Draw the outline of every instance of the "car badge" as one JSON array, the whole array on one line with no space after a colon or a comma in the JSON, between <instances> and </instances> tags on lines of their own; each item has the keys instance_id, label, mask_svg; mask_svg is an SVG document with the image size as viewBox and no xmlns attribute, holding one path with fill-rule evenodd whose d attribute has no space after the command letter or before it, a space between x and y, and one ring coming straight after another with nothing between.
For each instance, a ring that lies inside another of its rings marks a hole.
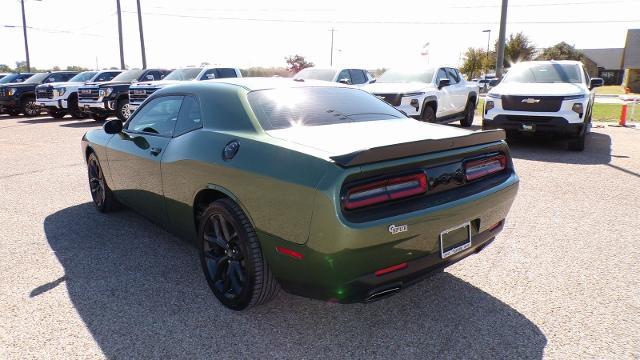
<instances>
[{"instance_id":1,"label":"car badge","mask_svg":"<svg viewBox=\"0 0 640 360\"><path fill-rule=\"evenodd\" d=\"M398 226L391 224L388 229L390 233L394 235L400 233L408 231L408 225L400 225Z\"/></svg>"},{"instance_id":2,"label":"car badge","mask_svg":"<svg viewBox=\"0 0 640 360\"><path fill-rule=\"evenodd\" d=\"M539 103L542 100L533 98L526 98L528 99L524 99L520 102L524 103L531 104Z\"/></svg>"}]
</instances>

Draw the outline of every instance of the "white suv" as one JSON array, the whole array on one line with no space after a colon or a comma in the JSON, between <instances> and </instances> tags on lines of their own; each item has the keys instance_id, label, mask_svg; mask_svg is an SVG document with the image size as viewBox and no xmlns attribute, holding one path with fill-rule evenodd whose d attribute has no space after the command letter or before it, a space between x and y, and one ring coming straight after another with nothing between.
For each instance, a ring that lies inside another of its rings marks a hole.
<instances>
[{"instance_id":1,"label":"white suv","mask_svg":"<svg viewBox=\"0 0 640 360\"><path fill-rule=\"evenodd\" d=\"M595 93L592 89L603 85L603 79L590 77L581 62L573 61L530 61L514 65L500 83L489 91L486 98L483 119L483 129L503 129L511 136L524 133L535 134L550 134L569 139L568 149L578 151L584 150L586 134L589 130Z\"/></svg>"}]
</instances>

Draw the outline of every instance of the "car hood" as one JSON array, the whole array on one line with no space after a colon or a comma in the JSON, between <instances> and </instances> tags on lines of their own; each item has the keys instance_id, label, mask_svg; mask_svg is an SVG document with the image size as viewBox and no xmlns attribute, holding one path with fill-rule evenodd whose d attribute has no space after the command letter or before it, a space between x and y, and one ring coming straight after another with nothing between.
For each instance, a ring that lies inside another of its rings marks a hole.
<instances>
[{"instance_id":1,"label":"car hood","mask_svg":"<svg viewBox=\"0 0 640 360\"><path fill-rule=\"evenodd\" d=\"M580 95L588 93L588 89L584 84L562 83L502 83L490 90L489 94L507 95L526 96L563 96Z\"/></svg>"},{"instance_id":2,"label":"car hood","mask_svg":"<svg viewBox=\"0 0 640 360\"><path fill-rule=\"evenodd\" d=\"M37 86L40 87L45 87L49 86L53 87L62 86L80 86L84 84L85 83L79 82L54 82L52 83L48 83L40 85Z\"/></svg>"},{"instance_id":3,"label":"car hood","mask_svg":"<svg viewBox=\"0 0 640 360\"><path fill-rule=\"evenodd\" d=\"M9 84L2 84L7 87L18 88L34 88L41 84L33 83L26 83L28 84L22 83L13 83Z\"/></svg>"},{"instance_id":4,"label":"car hood","mask_svg":"<svg viewBox=\"0 0 640 360\"><path fill-rule=\"evenodd\" d=\"M466 135L472 133L472 131L449 126L426 123L407 118L407 119L368 121L318 126L305 126L266 131L270 136L325 152L330 156L347 154L378 147L424 140L433 140Z\"/></svg>"},{"instance_id":5,"label":"car hood","mask_svg":"<svg viewBox=\"0 0 640 360\"><path fill-rule=\"evenodd\" d=\"M431 87L431 84L423 83L379 83L377 82L372 84L368 84L362 87L362 89L375 94L405 93L424 91L426 88Z\"/></svg>"},{"instance_id":6,"label":"car hood","mask_svg":"<svg viewBox=\"0 0 640 360\"><path fill-rule=\"evenodd\" d=\"M132 89L134 86L135 88L142 87L162 87L182 82L183 81L173 80L161 80L157 81L153 81L139 82L132 85Z\"/></svg>"}]
</instances>

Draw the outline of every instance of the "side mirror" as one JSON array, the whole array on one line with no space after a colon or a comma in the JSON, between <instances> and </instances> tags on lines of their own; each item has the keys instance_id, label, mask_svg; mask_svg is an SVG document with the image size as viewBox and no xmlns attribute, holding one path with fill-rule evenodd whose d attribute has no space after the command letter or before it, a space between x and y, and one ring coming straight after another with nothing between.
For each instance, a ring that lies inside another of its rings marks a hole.
<instances>
[{"instance_id":1,"label":"side mirror","mask_svg":"<svg viewBox=\"0 0 640 360\"><path fill-rule=\"evenodd\" d=\"M154 76L152 75L147 75L146 74L145 79L151 81L155 80Z\"/></svg>"},{"instance_id":2,"label":"side mirror","mask_svg":"<svg viewBox=\"0 0 640 360\"><path fill-rule=\"evenodd\" d=\"M590 89L593 89L597 87L601 87L604 86L604 80L601 78L592 78L590 81Z\"/></svg>"},{"instance_id":3,"label":"side mirror","mask_svg":"<svg viewBox=\"0 0 640 360\"><path fill-rule=\"evenodd\" d=\"M343 84L350 85L352 84L350 79L346 78L342 78L344 79L339 79L338 82Z\"/></svg>"},{"instance_id":4,"label":"side mirror","mask_svg":"<svg viewBox=\"0 0 640 360\"><path fill-rule=\"evenodd\" d=\"M103 126L104 131L108 134L117 134L123 131L123 123L121 120L115 119L113 120L107 121Z\"/></svg>"},{"instance_id":5,"label":"side mirror","mask_svg":"<svg viewBox=\"0 0 640 360\"><path fill-rule=\"evenodd\" d=\"M369 81L369 84L372 84L376 82L377 80L378 79L373 79Z\"/></svg>"},{"instance_id":6,"label":"side mirror","mask_svg":"<svg viewBox=\"0 0 640 360\"><path fill-rule=\"evenodd\" d=\"M440 78L438 81L438 89L440 89L444 87L449 86L451 84L450 79L446 78Z\"/></svg>"}]
</instances>

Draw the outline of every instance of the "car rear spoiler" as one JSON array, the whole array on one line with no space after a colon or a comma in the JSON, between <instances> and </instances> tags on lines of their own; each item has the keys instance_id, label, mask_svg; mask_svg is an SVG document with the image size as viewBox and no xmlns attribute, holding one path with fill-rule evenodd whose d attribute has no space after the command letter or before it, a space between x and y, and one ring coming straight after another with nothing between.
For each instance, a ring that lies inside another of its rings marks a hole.
<instances>
[{"instance_id":1,"label":"car rear spoiler","mask_svg":"<svg viewBox=\"0 0 640 360\"><path fill-rule=\"evenodd\" d=\"M505 140L505 134L504 130L491 130L474 132L467 135L440 139L429 139L405 143L384 146L361 150L347 154L334 156L330 158L343 167L350 167L370 163L397 159L458 148L500 141Z\"/></svg>"}]
</instances>

